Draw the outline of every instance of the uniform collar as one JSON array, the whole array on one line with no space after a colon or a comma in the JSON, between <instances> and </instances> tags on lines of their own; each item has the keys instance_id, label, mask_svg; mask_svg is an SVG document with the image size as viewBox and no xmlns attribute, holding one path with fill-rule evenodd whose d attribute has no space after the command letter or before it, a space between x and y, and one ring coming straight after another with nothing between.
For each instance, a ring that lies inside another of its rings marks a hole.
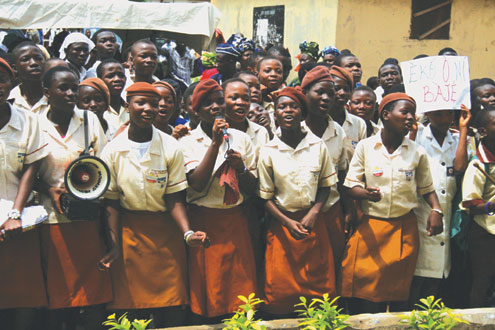
<instances>
[{"instance_id":1,"label":"uniform collar","mask_svg":"<svg viewBox=\"0 0 495 330\"><path fill-rule=\"evenodd\" d=\"M14 106L8 103L6 104L9 104L11 114L9 120L2 130L6 127L9 126L19 131L23 130L22 129L22 124L19 111L20 112L21 111Z\"/></svg>"},{"instance_id":2,"label":"uniform collar","mask_svg":"<svg viewBox=\"0 0 495 330\"><path fill-rule=\"evenodd\" d=\"M277 148L281 151L288 151L297 152L304 149L308 148L312 145L319 143L321 143L321 139L315 135L308 129L301 125L301 130L307 134L299 143L294 149L288 145L280 139L281 133L280 128L278 128L274 137L276 144Z\"/></svg>"},{"instance_id":3,"label":"uniform collar","mask_svg":"<svg viewBox=\"0 0 495 330\"><path fill-rule=\"evenodd\" d=\"M15 104L16 103L27 109L36 109L42 106L47 106L48 104L48 100L46 96L44 94L38 101L35 105L31 106L27 101L25 97L23 96L20 88L21 84L11 90L9 97L9 99L13 99Z\"/></svg>"},{"instance_id":4,"label":"uniform collar","mask_svg":"<svg viewBox=\"0 0 495 330\"><path fill-rule=\"evenodd\" d=\"M48 114L50 110L46 111L42 116L43 120L46 120L49 124L44 130L56 140L64 141L70 138L79 128L79 127L83 125L84 121L84 110L78 109L79 108L74 108L73 112L66 135L62 138L59 132L55 129L55 124L48 119Z\"/></svg>"},{"instance_id":5,"label":"uniform collar","mask_svg":"<svg viewBox=\"0 0 495 330\"><path fill-rule=\"evenodd\" d=\"M377 134L367 138L370 139L373 141L373 145L375 149L379 149L381 147L385 148L381 136L381 134ZM413 142L408 139L409 138L404 137L402 140L401 144L394 152L394 153L398 150L403 147L409 147L409 144Z\"/></svg>"},{"instance_id":6,"label":"uniform collar","mask_svg":"<svg viewBox=\"0 0 495 330\"><path fill-rule=\"evenodd\" d=\"M495 162L495 155L491 152L485 147L483 142L481 142L478 147L476 154L479 160L483 163L494 164Z\"/></svg>"},{"instance_id":7,"label":"uniform collar","mask_svg":"<svg viewBox=\"0 0 495 330\"><path fill-rule=\"evenodd\" d=\"M250 137L254 137L258 132L260 130L261 126L254 123L247 119L246 118L248 125L246 132Z\"/></svg>"},{"instance_id":8,"label":"uniform collar","mask_svg":"<svg viewBox=\"0 0 495 330\"><path fill-rule=\"evenodd\" d=\"M424 137L432 141L435 141L436 144L438 144L431 130L431 125L427 125L423 130ZM446 146L447 146L447 144L451 145L455 143L454 139L451 132L449 131L447 131L447 133L444 139L444 141L442 147L442 148Z\"/></svg>"},{"instance_id":9,"label":"uniform collar","mask_svg":"<svg viewBox=\"0 0 495 330\"><path fill-rule=\"evenodd\" d=\"M147 160L146 154L150 154L157 155L161 155L161 142L159 130L152 126L152 136L151 143L149 147L148 151L145 155L142 160L143 161ZM125 130L115 138L116 141L111 143L115 143L117 152L127 152L131 150L131 145L128 135L129 126L127 126Z\"/></svg>"}]
</instances>

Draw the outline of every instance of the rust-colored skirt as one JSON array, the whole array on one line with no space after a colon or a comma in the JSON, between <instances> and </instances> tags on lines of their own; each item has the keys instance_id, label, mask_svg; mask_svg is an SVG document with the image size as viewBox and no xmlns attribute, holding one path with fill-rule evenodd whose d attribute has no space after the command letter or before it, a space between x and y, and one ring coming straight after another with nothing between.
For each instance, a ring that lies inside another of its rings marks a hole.
<instances>
[{"instance_id":1,"label":"rust-colored skirt","mask_svg":"<svg viewBox=\"0 0 495 330\"><path fill-rule=\"evenodd\" d=\"M75 307L107 303L112 300L112 290L109 272L98 271L97 262L104 256L105 250L99 231L99 221L76 221L70 223L52 224L42 225L41 230L42 261L45 274L49 305L49 309L55 309Z\"/></svg>"},{"instance_id":2,"label":"rust-colored skirt","mask_svg":"<svg viewBox=\"0 0 495 330\"><path fill-rule=\"evenodd\" d=\"M330 242L332 246L334 260L335 269L336 275L339 271L346 243L345 226L343 212L341 206L340 201L337 201L325 214L325 221L330 238Z\"/></svg>"},{"instance_id":3,"label":"rust-colored skirt","mask_svg":"<svg viewBox=\"0 0 495 330\"><path fill-rule=\"evenodd\" d=\"M39 232L37 228L23 233L16 237L8 240L0 244L0 309L15 308L31 308L47 306L46 290L43 275L41 261Z\"/></svg>"},{"instance_id":4,"label":"rust-colored skirt","mask_svg":"<svg viewBox=\"0 0 495 330\"><path fill-rule=\"evenodd\" d=\"M263 309L274 314L286 314L294 312L294 305L300 302L299 297L304 296L308 298L321 297L326 292L333 298L336 294L336 289L333 252L325 219L329 216L330 210L320 215L316 221L311 234L302 240L297 240L292 237L288 229L275 219L271 219L267 237L267 245L265 257L265 280L264 287L267 304ZM283 212L292 219L300 221L308 210L293 212Z\"/></svg>"},{"instance_id":5,"label":"rust-colored skirt","mask_svg":"<svg viewBox=\"0 0 495 330\"><path fill-rule=\"evenodd\" d=\"M341 296L346 297L355 297L375 302L404 301L408 299L412 279L414 274L419 248L419 238L416 217L412 211L407 214L398 218L380 219L364 215L361 222L347 244L343 258L341 274Z\"/></svg>"},{"instance_id":6,"label":"rust-colored skirt","mask_svg":"<svg viewBox=\"0 0 495 330\"><path fill-rule=\"evenodd\" d=\"M187 289L186 250L182 232L168 213L154 212L133 212L122 209L120 213L121 233L121 251L119 257L112 266L111 270L114 293L114 300L107 308L112 309L135 309L156 308L183 305L188 304Z\"/></svg>"},{"instance_id":7,"label":"rust-colored skirt","mask_svg":"<svg viewBox=\"0 0 495 330\"><path fill-rule=\"evenodd\" d=\"M240 295L247 296L251 293L257 293L256 286L256 271L252 245L249 230L248 217L241 206L228 209L214 209L190 205L189 210L189 217L192 230L206 232L211 242L210 248L198 247L190 248L189 271L190 294L191 300L191 310L196 314L211 317L223 315L235 311L241 302L237 297Z\"/></svg>"}]
</instances>

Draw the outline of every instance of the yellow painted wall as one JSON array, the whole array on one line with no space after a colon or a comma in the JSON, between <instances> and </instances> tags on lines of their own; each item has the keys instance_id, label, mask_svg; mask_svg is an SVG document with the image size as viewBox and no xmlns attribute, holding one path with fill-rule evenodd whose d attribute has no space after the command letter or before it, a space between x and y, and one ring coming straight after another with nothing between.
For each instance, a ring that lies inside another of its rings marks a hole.
<instances>
[{"instance_id":1,"label":"yellow painted wall","mask_svg":"<svg viewBox=\"0 0 495 330\"><path fill-rule=\"evenodd\" d=\"M298 44L305 40L310 41L317 41L320 45L320 50L329 45L335 45L337 25L337 14L338 0L210 0L221 12L222 16L219 26L223 33L226 39L232 34L239 32L252 39L253 35L253 8L267 6L285 5L284 38L284 46L288 47L293 57L293 67L297 66L297 59L294 58L299 52Z\"/></svg>"},{"instance_id":2,"label":"yellow painted wall","mask_svg":"<svg viewBox=\"0 0 495 330\"><path fill-rule=\"evenodd\" d=\"M454 0L452 6L450 32L450 40L409 40L411 13L411 0L340 0L338 9L337 38L336 44L338 49L347 48L357 55L363 66L363 81L372 76L376 75L379 67L387 57L394 57L401 61L409 60L419 54L437 55L439 50L445 47L452 47L461 55L469 56L471 73L471 78L495 77L495 0Z\"/></svg>"}]
</instances>

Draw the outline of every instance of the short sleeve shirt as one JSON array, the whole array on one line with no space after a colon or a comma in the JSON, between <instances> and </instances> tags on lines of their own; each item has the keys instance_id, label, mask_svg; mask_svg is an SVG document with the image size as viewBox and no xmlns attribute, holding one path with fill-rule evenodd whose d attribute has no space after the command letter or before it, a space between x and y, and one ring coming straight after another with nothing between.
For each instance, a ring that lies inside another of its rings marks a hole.
<instances>
[{"instance_id":1,"label":"short sleeve shirt","mask_svg":"<svg viewBox=\"0 0 495 330\"><path fill-rule=\"evenodd\" d=\"M346 146L345 144L348 160L352 159L355 149L359 141L364 140L367 136L367 129L365 121L357 116L353 115L346 111L346 118L342 126L346 134Z\"/></svg>"},{"instance_id":2,"label":"short sleeve shirt","mask_svg":"<svg viewBox=\"0 0 495 330\"><path fill-rule=\"evenodd\" d=\"M19 85L12 89L9 96L9 99L14 99L13 105L19 109L29 111L41 115L48 111L49 106L47 97L43 95L39 101L35 105L31 106L27 101L25 97L23 96Z\"/></svg>"}]
</instances>

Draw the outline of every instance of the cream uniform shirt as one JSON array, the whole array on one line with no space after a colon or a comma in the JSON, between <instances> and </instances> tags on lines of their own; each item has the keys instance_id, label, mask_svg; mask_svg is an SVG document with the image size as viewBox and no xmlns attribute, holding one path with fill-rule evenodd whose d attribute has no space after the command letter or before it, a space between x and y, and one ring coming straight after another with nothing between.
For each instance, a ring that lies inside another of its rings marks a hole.
<instances>
[{"instance_id":1,"label":"cream uniform shirt","mask_svg":"<svg viewBox=\"0 0 495 330\"><path fill-rule=\"evenodd\" d=\"M55 124L49 120L46 113L39 117L39 122L42 133L47 143L47 148L49 155L42 160L40 167L39 173L41 180L51 187L60 187L64 186L64 177L66 169L71 162L76 159L85 148L84 135L84 119L83 115L86 110L82 110L75 108L65 137L62 137L56 129ZM89 143L91 147L91 154L98 157L107 141L102 128L96 115L87 110L88 118L88 127ZM47 223L58 223L71 222L63 214L59 214L54 207L49 196L45 194L40 194L42 203L49 215Z\"/></svg>"},{"instance_id":2,"label":"cream uniform shirt","mask_svg":"<svg viewBox=\"0 0 495 330\"><path fill-rule=\"evenodd\" d=\"M0 129L0 198L14 201L17 195L20 179L22 177L24 165L33 163L47 156L48 152L38 124L38 116L30 112L18 109L14 106L10 106L11 116L9 120L4 127Z\"/></svg>"},{"instance_id":3,"label":"cream uniform shirt","mask_svg":"<svg viewBox=\"0 0 495 330\"><path fill-rule=\"evenodd\" d=\"M423 147L404 137L401 144L391 155L382 143L381 134L377 134L359 142L354 155L351 161L344 185L349 188L359 186L363 188L370 187L379 187L382 197L377 203L369 200L362 200L361 205L364 213L373 217L388 218L395 218L405 215L418 206L418 199L417 194L423 195L435 191L426 152Z\"/></svg>"},{"instance_id":4,"label":"cream uniform shirt","mask_svg":"<svg viewBox=\"0 0 495 330\"><path fill-rule=\"evenodd\" d=\"M49 106L47 97L43 95L39 101L35 105L31 106L27 101L25 97L23 96L19 85L12 89L9 96L9 99L14 99L13 105L19 109L29 111L41 115L48 111Z\"/></svg>"},{"instance_id":5,"label":"cream uniform shirt","mask_svg":"<svg viewBox=\"0 0 495 330\"><path fill-rule=\"evenodd\" d=\"M264 127L249 120L247 120L248 124L248 128L246 132L246 134L250 137L253 144L254 150L255 150L256 160L257 161L261 147L265 145L269 140L269 136L268 131Z\"/></svg>"},{"instance_id":6,"label":"cream uniform shirt","mask_svg":"<svg viewBox=\"0 0 495 330\"><path fill-rule=\"evenodd\" d=\"M131 152L131 141L128 137L129 128L127 128L113 140L106 145L101 156L110 169L111 181L108 189L104 196L110 199L119 199L122 207L128 210L138 211L162 212L167 211L164 196L187 189L187 183L184 164L184 158L178 142L172 137L153 127L152 139L147 151L141 159L137 158L135 154Z\"/></svg>"},{"instance_id":7,"label":"cream uniform shirt","mask_svg":"<svg viewBox=\"0 0 495 330\"><path fill-rule=\"evenodd\" d=\"M454 174L454 161L459 141L459 135L448 132L441 147L432 133L430 125L419 127L417 132L416 143L425 148L429 162L430 168L435 190L437 194L443 213L444 229L441 234L433 236L428 236L426 232L427 220L432 209L424 199L418 196L419 204L414 210L417 217L420 241L419 257L416 266L415 276L435 278L447 278L451 268L450 245L450 226L452 202L456 192L456 178Z\"/></svg>"},{"instance_id":8,"label":"cream uniform shirt","mask_svg":"<svg viewBox=\"0 0 495 330\"><path fill-rule=\"evenodd\" d=\"M346 145L347 159L351 160L357 145L359 141L364 140L367 136L367 129L365 121L357 116L350 114L346 109L346 118L342 126L346 134Z\"/></svg>"},{"instance_id":9,"label":"cream uniform shirt","mask_svg":"<svg viewBox=\"0 0 495 330\"><path fill-rule=\"evenodd\" d=\"M275 204L282 210L293 212L310 208L315 203L318 188L335 186L338 181L336 170L326 147L322 140L311 132L303 129L306 135L295 149L282 142L278 134L261 149L258 163L259 185L259 196L266 200L274 199Z\"/></svg>"},{"instance_id":10,"label":"cream uniform shirt","mask_svg":"<svg viewBox=\"0 0 495 330\"><path fill-rule=\"evenodd\" d=\"M332 163L335 167L335 172L343 171L347 171L348 165L347 153L345 147L346 135L342 127L337 123L329 119L327 127L321 138L327 148L329 157L330 157ZM324 212L329 209L340 200L340 195L337 189L337 185L332 185L331 187L330 194L323 208ZM304 121L301 125L308 131L309 129Z\"/></svg>"},{"instance_id":11,"label":"cream uniform shirt","mask_svg":"<svg viewBox=\"0 0 495 330\"><path fill-rule=\"evenodd\" d=\"M187 202L200 206L211 208L220 208L218 209L232 208L241 204L244 200L244 196L241 195L237 203L230 205L223 205L225 191L224 187L220 186L219 179L215 174L219 167L223 164L225 160L224 156L227 150L227 143L223 141L218 153L212 174L207 186L204 190L199 192L190 187L187 190ZM212 142L211 138L205 133L200 124L198 127L179 140L184 156L186 173L195 169L203 159L207 150ZM255 151L250 138L246 133L233 129L228 130L231 149L235 150L241 154L244 166L257 178L255 155Z\"/></svg>"}]
</instances>

